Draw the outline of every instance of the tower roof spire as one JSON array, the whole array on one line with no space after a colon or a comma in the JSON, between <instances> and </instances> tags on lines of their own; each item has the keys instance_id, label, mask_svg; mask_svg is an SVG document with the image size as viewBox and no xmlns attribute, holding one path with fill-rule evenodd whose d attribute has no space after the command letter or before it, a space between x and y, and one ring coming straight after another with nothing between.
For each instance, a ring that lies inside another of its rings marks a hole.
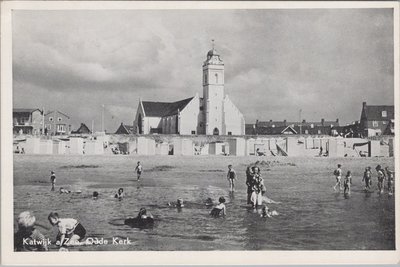
<instances>
[{"instance_id":1,"label":"tower roof spire","mask_svg":"<svg viewBox=\"0 0 400 267\"><path fill-rule=\"evenodd\" d=\"M215 48L215 44L214 41L216 40L212 39L211 42L212 40L212 50L216 49Z\"/></svg>"}]
</instances>

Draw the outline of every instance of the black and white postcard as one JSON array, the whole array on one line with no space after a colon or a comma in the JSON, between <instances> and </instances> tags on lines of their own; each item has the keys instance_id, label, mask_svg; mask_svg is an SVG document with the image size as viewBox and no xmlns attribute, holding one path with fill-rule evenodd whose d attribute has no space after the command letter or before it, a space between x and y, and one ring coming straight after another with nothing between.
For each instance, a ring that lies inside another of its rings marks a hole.
<instances>
[{"instance_id":1,"label":"black and white postcard","mask_svg":"<svg viewBox=\"0 0 400 267\"><path fill-rule=\"evenodd\" d=\"M73 264L142 264L251 264L386 264L399 262L398 224L399 122L399 2L235 2L69 1L2 1L1 21L1 257L4 264Z\"/></svg>"}]
</instances>

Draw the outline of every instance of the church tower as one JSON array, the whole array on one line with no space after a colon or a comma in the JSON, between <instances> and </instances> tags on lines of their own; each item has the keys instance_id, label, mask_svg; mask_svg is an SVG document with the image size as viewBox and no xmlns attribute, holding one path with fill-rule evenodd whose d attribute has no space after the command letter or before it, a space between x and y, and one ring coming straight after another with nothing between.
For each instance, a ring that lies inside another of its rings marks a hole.
<instances>
[{"instance_id":1,"label":"church tower","mask_svg":"<svg viewBox=\"0 0 400 267\"><path fill-rule=\"evenodd\" d=\"M204 129L206 135L219 135L224 134L224 118L223 114L224 102L224 63L215 49L213 42L213 47L207 54L207 58L203 65L203 84L204 118L205 122Z\"/></svg>"}]
</instances>

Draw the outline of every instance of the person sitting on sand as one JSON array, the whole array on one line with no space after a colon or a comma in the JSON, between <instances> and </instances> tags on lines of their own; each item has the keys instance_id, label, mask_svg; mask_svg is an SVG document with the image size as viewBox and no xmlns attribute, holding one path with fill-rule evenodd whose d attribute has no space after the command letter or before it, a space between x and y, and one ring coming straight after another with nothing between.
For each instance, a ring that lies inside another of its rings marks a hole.
<instances>
[{"instance_id":1,"label":"person sitting on sand","mask_svg":"<svg viewBox=\"0 0 400 267\"><path fill-rule=\"evenodd\" d=\"M349 194L350 194L352 181L351 171L348 171L344 180L344 194L348 193Z\"/></svg>"},{"instance_id":2,"label":"person sitting on sand","mask_svg":"<svg viewBox=\"0 0 400 267\"><path fill-rule=\"evenodd\" d=\"M94 191L92 195L92 199L95 200L97 200L99 195L100 194L96 191Z\"/></svg>"},{"instance_id":3,"label":"person sitting on sand","mask_svg":"<svg viewBox=\"0 0 400 267\"><path fill-rule=\"evenodd\" d=\"M168 205L169 206L173 206L179 208L185 207L184 206L184 202L182 198L178 198L176 202L177 203L173 203L169 202Z\"/></svg>"},{"instance_id":4,"label":"person sitting on sand","mask_svg":"<svg viewBox=\"0 0 400 267\"><path fill-rule=\"evenodd\" d=\"M265 206L262 208L262 212L260 216L263 218L271 218L271 217L279 215L279 214L276 210L270 211L270 209L266 206Z\"/></svg>"},{"instance_id":5,"label":"person sitting on sand","mask_svg":"<svg viewBox=\"0 0 400 267\"><path fill-rule=\"evenodd\" d=\"M71 191L63 188L64 187L60 187L59 192L61 194L67 194L71 193Z\"/></svg>"},{"instance_id":6,"label":"person sitting on sand","mask_svg":"<svg viewBox=\"0 0 400 267\"><path fill-rule=\"evenodd\" d=\"M115 194L114 198L117 198L120 202L124 197L124 192L123 188L119 188L117 193Z\"/></svg>"},{"instance_id":7,"label":"person sitting on sand","mask_svg":"<svg viewBox=\"0 0 400 267\"><path fill-rule=\"evenodd\" d=\"M210 215L214 217L225 216L226 214L226 208L224 203L227 201L225 199L222 195L219 199L219 204L214 207L211 211Z\"/></svg>"},{"instance_id":8,"label":"person sitting on sand","mask_svg":"<svg viewBox=\"0 0 400 267\"><path fill-rule=\"evenodd\" d=\"M82 245L81 240L85 237L86 233L85 229L76 219L70 218L60 218L57 212L51 212L48 216L49 223L53 226L57 226L59 230L59 235L60 239L58 244L60 247L65 246L78 245Z\"/></svg>"},{"instance_id":9,"label":"person sitting on sand","mask_svg":"<svg viewBox=\"0 0 400 267\"><path fill-rule=\"evenodd\" d=\"M18 227L18 231L14 235L14 251L48 251L48 242L49 242L41 232L35 228L36 218L32 213L28 211L23 211L25 212L20 213L17 220Z\"/></svg>"}]
</instances>

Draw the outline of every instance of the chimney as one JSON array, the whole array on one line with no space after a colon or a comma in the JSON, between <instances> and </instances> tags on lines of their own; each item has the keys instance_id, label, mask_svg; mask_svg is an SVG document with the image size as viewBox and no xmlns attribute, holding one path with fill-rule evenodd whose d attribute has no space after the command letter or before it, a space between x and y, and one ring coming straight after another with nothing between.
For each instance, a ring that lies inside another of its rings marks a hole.
<instances>
[{"instance_id":1,"label":"chimney","mask_svg":"<svg viewBox=\"0 0 400 267\"><path fill-rule=\"evenodd\" d=\"M363 102L363 108L365 108L367 104L366 102Z\"/></svg>"},{"instance_id":2,"label":"chimney","mask_svg":"<svg viewBox=\"0 0 400 267\"><path fill-rule=\"evenodd\" d=\"M336 122L339 123L339 119L337 117Z\"/></svg>"},{"instance_id":3,"label":"chimney","mask_svg":"<svg viewBox=\"0 0 400 267\"><path fill-rule=\"evenodd\" d=\"M272 122L272 119L269 121Z\"/></svg>"},{"instance_id":4,"label":"chimney","mask_svg":"<svg viewBox=\"0 0 400 267\"><path fill-rule=\"evenodd\" d=\"M306 123L306 120L304 119L303 118L302 123Z\"/></svg>"},{"instance_id":5,"label":"chimney","mask_svg":"<svg viewBox=\"0 0 400 267\"><path fill-rule=\"evenodd\" d=\"M284 121L283 120L285 127L286 125L287 120L285 118Z\"/></svg>"},{"instance_id":6,"label":"chimney","mask_svg":"<svg viewBox=\"0 0 400 267\"><path fill-rule=\"evenodd\" d=\"M321 120L321 124L324 125L324 121L325 121L323 117Z\"/></svg>"}]
</instances>

